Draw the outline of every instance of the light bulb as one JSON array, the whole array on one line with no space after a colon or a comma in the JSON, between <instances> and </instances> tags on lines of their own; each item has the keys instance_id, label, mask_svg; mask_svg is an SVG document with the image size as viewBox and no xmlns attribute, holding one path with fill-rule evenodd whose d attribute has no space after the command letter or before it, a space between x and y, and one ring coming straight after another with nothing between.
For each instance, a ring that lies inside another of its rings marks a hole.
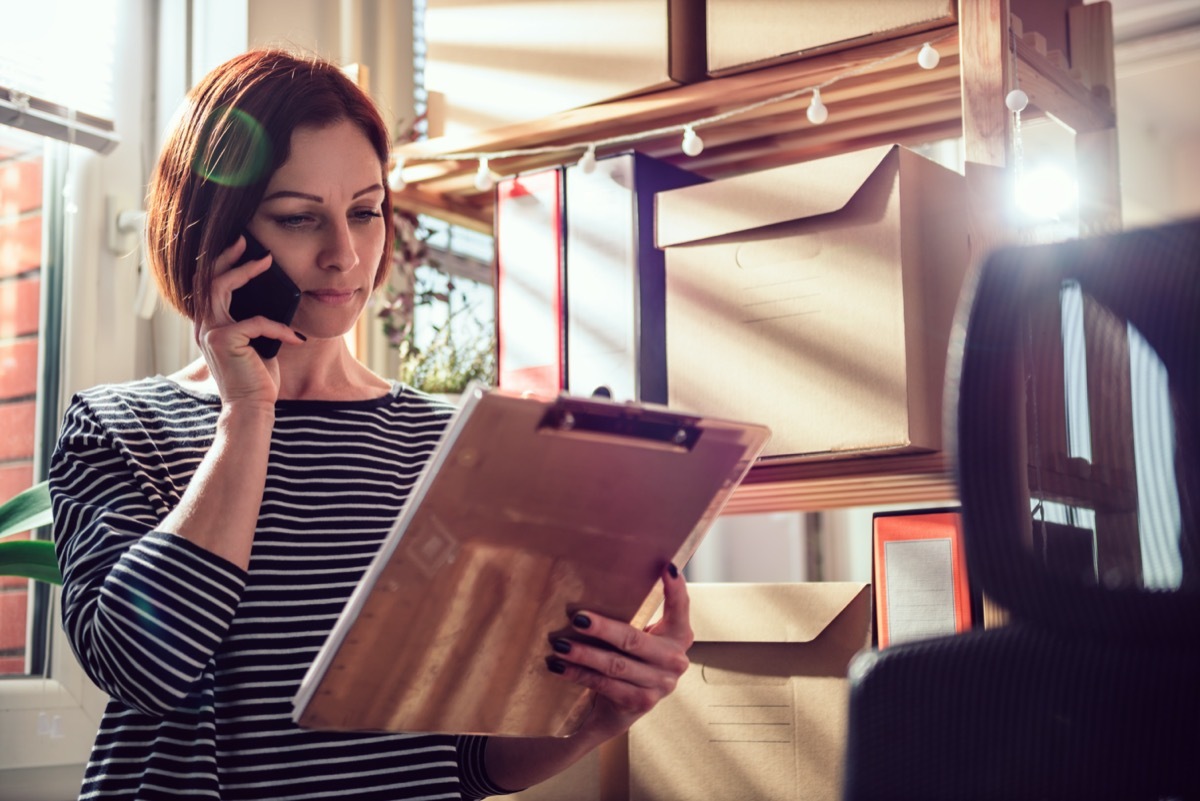
<instances>
[{"instance_id":1,"label":"light bulb","mask_svg":"<svg viewBox=\"0 0 1200 801\"><path fill-rule=\"evenodd\" d=\"M685 129L682 142L682 149L685 154L692 157L698 156L703 151L704 143L691 126L686 126Z\"/></svg>"},{"instance_id":2,"label":"light bulb","mask_svg":"<svg viewBox=\"0 0 1200 801\"><path fill-rule=\"evenodd\" d=\"M407 186L402 174L406 165L404 157L398 157L394 166L388 175L388 182L392 191L401 191Z\"/></svg>"},{"instance_id":3,"label":"light bulb","mask_svg":"<svg viewBox=\"0 0 1200 801\"><path fill-rule=\"evenodd\" d=\"M1022 90L1018 88L1013 90L1008 93L1005 99L1006 107L1013 112L1021 112L1026 108L1029 102L1028 95Z\"/></svg>"},{"instance_id":4,"label":"light bulb","mask_svg":"<svg viewBox=\"0 0 1200 801\"><path fill-rule=\"evenodd\" d=\"M940 60L940 55L936 49L929 43L925 43L921 48L918 54L917 59L919 66L927 70L932 70L937 66Z\"/></svg>"},{"instance_id":5,"label":"light bulb","mask_svg":"<svg viewBox=\"0 0 1200 801\"><path fill-rule=\"evenodd\" d=\"M596 168L596 160L595 145L589 145L577 164L584 174L592 174Z\"/></svg>"},{"instance_id":6,"label":"light bulb","mask_svg":"<svg viewBox=\"0 0 1200 801\"><path fill-rule=\"evenodd\" d=\"M819 89L814 89L812 100L807 110L806 114L809 121L816 125L824 123L828 117L828 110L822 102Z\"/></svg>"},{"instance_id":7,"label":"light bulb","mask_svg":"<svg viewBox=\"0 0 1200 801\"><path fill-rule=\"evenodd\" d=\"M474 180L474 185L476 189L482 192L488 191L494 187L494 179L488 164L488 159L480 158L479 167Z\"/></svg>"}]
</instances>

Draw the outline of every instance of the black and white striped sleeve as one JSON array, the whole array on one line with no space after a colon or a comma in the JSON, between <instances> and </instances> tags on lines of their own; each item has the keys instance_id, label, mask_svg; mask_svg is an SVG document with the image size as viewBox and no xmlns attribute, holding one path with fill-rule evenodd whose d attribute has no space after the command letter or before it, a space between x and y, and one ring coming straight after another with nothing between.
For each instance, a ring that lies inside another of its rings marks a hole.
<instances>
[{"instance_id":1,"label":"black and white striped sleeve","mask_svg":"<svg viewBox=\"0 0 1200 801\"><path fill-rule=\"evenodd\" d=\"M455 739L459 760L459 781L463 799L472 799L476 801L484 798L510 794L517 791L502 788L492 782L486 770L484 758L488 737L479 735L460 735Z\"/></svg>"},{"instance_id":2,"label":"black and white striped sleeve","mask_svg":"<svg viewBox=\"0 0 1200 801\"><path fill-rule=\"evenodd\" d=\"M246 581L246 572L180 537L156 530L162 514L150 501L132 452L121 438L148 434L134 425L118 438L108 426L98 420L85 399L76 396L66 413L50 470L54 537L64 580L62 619L71 647L89 675L104 691L143 712L159 716L181 706L195 687L231 623Z\"/></svg>"}]
</instances>

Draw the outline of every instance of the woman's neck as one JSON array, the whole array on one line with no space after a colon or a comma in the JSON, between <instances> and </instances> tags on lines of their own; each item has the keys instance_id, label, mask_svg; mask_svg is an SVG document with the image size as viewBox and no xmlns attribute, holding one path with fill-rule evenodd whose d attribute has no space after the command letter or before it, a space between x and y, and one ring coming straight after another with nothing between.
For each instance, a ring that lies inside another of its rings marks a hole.
<instances>
[{"instance_id":1,"label":"woman's neck","mask_svg":"<svg viewBox=\"0 0 1200 801\"><path fill-rule=\"evenodd\" d=\"M391 383L370 370L351 355L343 343L331 341L327 343L310 342L300 347L283 347L275 358L279 359L280 379L279 400L368 400L380 397L390 391ZM201 357L169 378L193 391L216 395L221 393L206 363Z\"/></svg>"}]
</instances>

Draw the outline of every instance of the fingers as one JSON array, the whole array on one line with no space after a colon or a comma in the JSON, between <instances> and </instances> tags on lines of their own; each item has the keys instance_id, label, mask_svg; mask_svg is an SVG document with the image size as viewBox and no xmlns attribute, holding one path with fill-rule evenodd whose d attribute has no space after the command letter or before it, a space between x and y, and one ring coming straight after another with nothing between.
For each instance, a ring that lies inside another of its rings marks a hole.
<instances>
[{"instance_id":1,"label":"fingers","mask_svg":"<svg viewBox=\"0 0 1200 801\"><path fill-rule=\"evenodd\" d=\"M194 322L194 336L198 345L219 348L222 344L246 346L253 337L266 336L295 344L295 333L286 327L264 319L237 323L229 312L233 292L270 267L272 260L269 254L261 258L239 263L246 249L246 239L240 235L236 241L218 256L213 266L213 275L209 296L209 308L204 316ZM236 324L236 330L222 330Z\"/></svg>"},{"instance_id":2,"label":"fingers","mask_svg":"<svg viewBox=\"0 0 1200 801\"><path fill-rule=\"evenodd\" d=\"M214 288L220 283L230 290L239 287L270 266L271 258L269 253L261 258L242 261L246 250L246 239L240 235L235 242L219 254L213 264L212 272Z\"/></svg>"},{"instance_id":3,"label":"fingers","mask_svg":"<svg viewBox=\"0 0 1200 801\"><path fill-rule=\"evenodd\" d=\"M239 264L238 260L245 250L245 241L243 237L239 237L235 244L222 253L214 264L211 290L212 318L226 324L232 320L228 313L231 296L234 291L243 286L256 276L266 271L271 266L272 258L269 254L258 259L253 259Z\"/></svg>"},{"instance_id":4,"label":"fingers","mask_svg":"<svg viewBox=\"0 0 1200 801\"><path fill-rule=\"evenodd\" d=\"M299 345L305 341L303 336L288 326L258 315L236 322L229 311L234 292L271 267L271 255L245 261L246 239L239 236L234 243L219 254L211 265L207 307L194 322L194 335L223 401L227 403L247 400L273 404L278 397L280 381L280 370L278 360L261 358L251 342L258 337L274 339L288 345Z\"/></svg>"},{"instance_id":5,"label":"fingers","mask_svg":"<svg viewBox=\"0 0 1200 801\"><path fill-rule=\"evenodd\" d=\"M647 687L630 683L619 678L600 673L556 657L552 657L547 660L548 668L553 672L561 674L565 679L592 690L610 701L617 707L637 715L644 714L652 709L659 701L673 690L678 678L664 678L657 686Z\"/></svg>"},{"instance_id":6,"label":"fingers","mask_svg":"<svg viewBox=\"0 0 1200 801\"><path fill-rule=\"evenodd\" d=\"M245 320L218 327L212 327L199 331L197 335L208 352L232 351L249 347L250 341L258 337L264 337L279 340L286 344L299 345L308 340L302 334L286 325L261 316L256 316Z\"/></svg>"},{"instance_id":7,"label":"fingers","mask_svg":"<svg viewBox=\"0 0 1200 801\"><path fill-rule=\"evenodd\" d=\"M232 244L220 253L214 263L213 268L214 274L219 274L226 271L236 264L246 251L248 246L247 240L244 235L239 235Z\"/></svg>"},{"instance_id":8,"label":"fingers","mask_svg":"<svg viewBox=\"0 0 1200 801\"><path fill-rule=\"evenodd\" d=\"M583 640L571 637L556 637L551 640L552 654L546 662L549 669L576 683L594 690L618 706L636 714L645 713L663 697L671 692L689 664L686 654L694 639L688 618L689 604L685 583L677 571L666 567L663 574L664 596L663 616L659 622L643 631L623 622L585 610L572 615L571 627Z\"/></svg>"},{"instance_id":9,"label":"fingers","mask_svg":"<svg viewBox=\"0 0 1200 801\"><path fill-rule=\"evenodd\" d=\"M674 565L669 565L665 568L662 582L664 594L662 618L649 630L654 634L668 637L683 643L686 651L693 643L694 637L690 624L690 597L687 590L686 581Z\"/></svg>"}]
</instances>

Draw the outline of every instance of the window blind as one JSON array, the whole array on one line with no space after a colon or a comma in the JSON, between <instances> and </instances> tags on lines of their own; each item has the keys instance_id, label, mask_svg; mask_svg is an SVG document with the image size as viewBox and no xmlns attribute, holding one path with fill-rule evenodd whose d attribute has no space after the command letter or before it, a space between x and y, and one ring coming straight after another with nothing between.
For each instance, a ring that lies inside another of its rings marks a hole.
<instances>
[{"instance_id":1,"label":"window blind","mask_svg":"<svg viewBox=\"0 0 1200 801\"><path fill-rule=\"evenodd\" d=\"M111 150L118 142L114 124L114 64L116 59L118 7L123 0L38 0L34 2L5 4L0 32L0 123L104 152Z\"/></svg>"}]
</instances>

